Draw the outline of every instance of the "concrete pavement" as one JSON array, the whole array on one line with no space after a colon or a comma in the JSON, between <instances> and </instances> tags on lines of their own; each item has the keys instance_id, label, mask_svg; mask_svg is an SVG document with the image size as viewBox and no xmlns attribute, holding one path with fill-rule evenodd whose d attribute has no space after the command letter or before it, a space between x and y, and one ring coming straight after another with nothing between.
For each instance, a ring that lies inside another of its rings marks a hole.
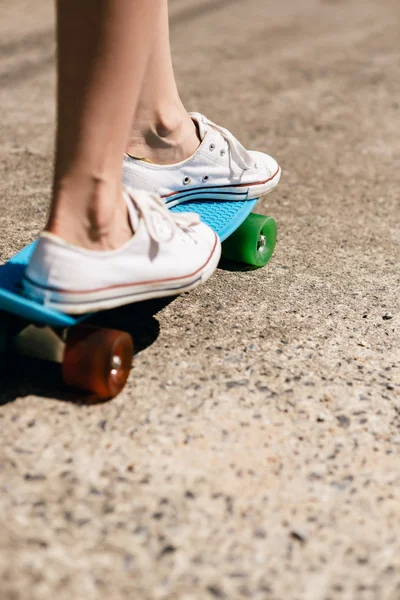
<instances>
[{"instance_id":1,"label":"concrete pavement","mask_svg":"<svg viewBox=\"0 0 400 600\"><path fill-rule=\"evenodd\" d=\"M140 599L397 600L400 596L400 469L399 465L400 419L399 328L400 52L398 42L399 3L395 0L304 0L300 2L263 0L171 1L171 30L177 79L188 110L197 110L232 130L248 147L264 149L278 158L284 172L278 190L260 201L260 211L277 217L280 239L272 262L259 271L219 270L207 285L162 307L122 313L135 335L139 351L125 392L112 402L92 407L75 401L60 388L57 371L34 363L14 364L0 393L0 600ZM54 120L54 54L52 5L45 1L1 0L0 21L0 258L2 262L37 235L45 220L50 187Z\"/></svg>"}]
</instances>

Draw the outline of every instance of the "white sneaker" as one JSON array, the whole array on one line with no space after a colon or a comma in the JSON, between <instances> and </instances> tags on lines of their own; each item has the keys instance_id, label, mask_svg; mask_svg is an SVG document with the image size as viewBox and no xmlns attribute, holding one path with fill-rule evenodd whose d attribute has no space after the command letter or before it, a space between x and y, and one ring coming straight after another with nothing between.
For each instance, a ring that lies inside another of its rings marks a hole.
<instances>
[{"instance_id":1,"label":"white sneaker","mask_svg":"<svg viewBox=\"0 0 400 600\"><path fill-rule=\"evenodd\" d=\"M126 155L123 169L125 185L158 193L169 207L191 200L241 200L255 199L272 191L278 184L281 174L281 169L275 160L270 156L261 152L247 151L229 131L217 125L199 113L188 113L197 125L201 140L200 146L192 156L179 163L168 165L159 165Z\"/></svg>"},{"instance_id":2,"label":"white sneaker","mask_svg":"<svg viewBox=\"0 0 400 600\"><path fill-rule=\"evenodd\" d=\"M219 237L193 213L177 214L168 211L160 197L137 190L126 190L125 197L134 234L130 240L117 250L109 251L92 251L67 243L57 236L47 232L41 234L23 279L25 295L38 302L62 312L76 314L102 310L151 298L174 295L191 289L208 279L217 267L221 251Z\"/></svg>"}]
</instances>

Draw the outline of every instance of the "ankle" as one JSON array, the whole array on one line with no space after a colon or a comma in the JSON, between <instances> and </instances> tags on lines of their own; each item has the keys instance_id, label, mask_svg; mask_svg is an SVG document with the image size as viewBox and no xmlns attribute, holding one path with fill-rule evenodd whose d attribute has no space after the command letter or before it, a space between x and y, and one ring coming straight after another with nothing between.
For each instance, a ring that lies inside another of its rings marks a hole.
<instances>
[{"instance_id":1,"label":"ankle","mask_svg":"<svg viewBox=\"0 0 400 600\"><path fill-rule=\"evenodd\" d=\"M151 114L139 114L132 127L127 150L128 154L135 157L146 158L157 163L164 164L183 161L195 152L200 142L196 126L186 111L174 108L166 110L158 111Z\"/></svg>"},{"instance_id":2,"label":"ankle","mask_svg":"<svg viewBox=\"0 0 400 600\"><path fill-rule=\"evenodd\" d=\"M120 246L132 236L132 230L130 226L126 204L122 194L121 185L113 186L103 181L96 180L86 184L74 185L64 182L60 182L55 186L54 199L46 230L57 235L68 242L88 249L111 250Z\"/></svg>"}]
</instances>

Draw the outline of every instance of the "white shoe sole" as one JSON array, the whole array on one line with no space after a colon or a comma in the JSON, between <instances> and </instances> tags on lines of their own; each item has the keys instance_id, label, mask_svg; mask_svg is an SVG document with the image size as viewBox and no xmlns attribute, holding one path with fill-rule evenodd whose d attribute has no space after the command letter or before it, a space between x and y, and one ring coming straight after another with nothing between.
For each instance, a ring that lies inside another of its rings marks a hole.
<instances>
[{"instance_id":1,"label":"white shoe sole","mask_svg":"<svg viewBox=\"0 0 400 600\"><path fill-rule=\"evenodd\" d=\"M171 208L182 203L192 201L206 200L225 201L242 201L256 199L273 191L278 184L281 176L281 168L279 167L274 175L266 181L258 182L251 184L244 184L224 186L201 187L174 193L166 196L161 196L168 208Z\"/></svg>"},{"instance_id":2,"label":"white shoe sole","mask_svg":"<svg viewBox=\"0 0 400 600\"><path fill-rule=\"evenodd\" d=\"M174 279L166 279L149 282L119 285L106 289L81 292L66 292L50 289L39 285L26 277L23 279L24 292L27 297L40 303L49 308L68 314L82 314L101 311L145 300L176 295L193 289L208 280L217 267L221 254L221 244L219 238L215 234L215 245L206 263L195 272L187 276Z\"/></svg>"}]
</instances>

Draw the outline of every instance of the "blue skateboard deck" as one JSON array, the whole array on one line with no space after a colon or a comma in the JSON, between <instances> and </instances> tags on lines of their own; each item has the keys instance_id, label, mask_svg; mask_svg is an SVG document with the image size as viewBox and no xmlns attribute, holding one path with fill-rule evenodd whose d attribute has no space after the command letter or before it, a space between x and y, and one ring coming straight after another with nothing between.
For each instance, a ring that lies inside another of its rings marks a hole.
<instances>
[{"instance_id":1,"label":"blue skateboard deck","mask_svg":"<svg viewBox=\"0 0 400 600\"><path fill-rule=\"evenodd\" d=\"M23 318L30 322L35 323L63 327L70 327L75 325L82 321L85 317L79 316L78 318L63 314L59 312L44 306L23 296L21 282L23 274L36 245L35 241L24 248L10 259L6 264L0 266L0 311L5 311Z\"/></svg>"},{"instance_id":2,"label":"blue skateboard deck","mask_svg":"<svg viewBox=\"0 0 400 600\"><path fill-rule=\"evenodd\" d=\"M218 235L222 242L226 239L239 227L251 212L257 203L259 199L244 201L214 201L210 200L198 201L189 201L176 206L170 209L173 212L195 212L199 214L203 222L210 226Z\"/></svg>"},{"instance_id":3,"label":"blue skateboard deck","mask_svg":"<svg viewBox=\"0 0 400 600\"><path fill-rule=\"evenodd\" d=\"M22 295L21 279L35 247L36 242L33 242L14 256L5 264L0 267L0 310L19 316L29 322L59 327L72 327L86 319L89 315L81 315L77 317L64 314L49 308L27 298ZM219 236L222 242L229 237L241 224L253 209L258 200L236 201L196 201L186 202L170 209L174 212L197 212L203 221L209 225Z\"/></svg>"}]
</instances>

